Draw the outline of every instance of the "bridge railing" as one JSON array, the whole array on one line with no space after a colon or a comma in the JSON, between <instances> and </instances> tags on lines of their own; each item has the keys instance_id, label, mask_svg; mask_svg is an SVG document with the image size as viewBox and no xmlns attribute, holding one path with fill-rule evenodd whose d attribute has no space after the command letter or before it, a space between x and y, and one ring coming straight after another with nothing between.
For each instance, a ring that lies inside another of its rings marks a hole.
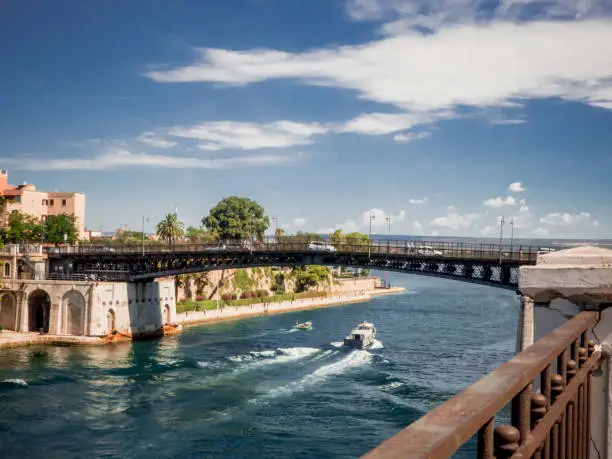
<instances>
[{"instance_id":1,"label":"bridge railing","mask_svg":"<svg viewBox=\"0 0 612 459\"><path fill-rule=\"evenodd\" d=\"M386 239L355 243L350 242L338 243L329 243L337 253L344 254L367 255L397 257L426 258L439 257L447 259L457 259L498 260L502 262L535 262L538 252L537 247L529 246L501 246L497 244L480 244L456 242L391 240ZM100 245L87 245L62 247L50 249L49 254L67 255L72 254L77 255L150 254L213 253L236 252L269 252L302 253L311 251L308 242L268 241L246 245L238 241L233 241L204 244L179 243L171 246L159 244L147 246L137 245L104 246ZM312 253L322 253L316 251Z\"/></svg>"},{"instance_id":2,"label":"bridge railing","mask_svg":"<svg viewBox=\"0 0 612 459\"><path fill-rule=\"evenodd\" d=\"M589 329L598 322L598 313L589 311L581 313L532 345L524 351L454 397L363 456L368 459L397 459L401 458L424 459L448 458L477 433L479 459L508 458L568 458L581 459L589 457L591 438L590 413L591 375L600 363L601 353L588 338ZM495 417L507 404L511 404L511 425L495 425ZM534 383L540 387L540 392L534 391Z\"/></svg>"}]
</instances>

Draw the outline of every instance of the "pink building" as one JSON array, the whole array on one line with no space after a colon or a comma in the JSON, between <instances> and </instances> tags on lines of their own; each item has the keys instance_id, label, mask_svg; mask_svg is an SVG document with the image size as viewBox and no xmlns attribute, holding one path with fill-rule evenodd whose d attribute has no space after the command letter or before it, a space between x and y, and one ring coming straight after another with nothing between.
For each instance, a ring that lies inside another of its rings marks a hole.
<instances>
[{"instance_id":1,"label":"pink building","mask_svg":"<svg viewBox=\"0 0 612 459\"><path fill-rule=\"evenodd\" d=\"M1 224L5 224L9 213L15 210L32 215L44 222L49 215L59 215L64 214L71 215L75 215L80 238L86 238L85 225L85 196L83 193L71 192L51 192L37 191L35 185L26 183L16 186L8 184L8 172L5 170L0 170L0 193L6 198L6 209L0 220Z\"/></svg>"}]
</instances>

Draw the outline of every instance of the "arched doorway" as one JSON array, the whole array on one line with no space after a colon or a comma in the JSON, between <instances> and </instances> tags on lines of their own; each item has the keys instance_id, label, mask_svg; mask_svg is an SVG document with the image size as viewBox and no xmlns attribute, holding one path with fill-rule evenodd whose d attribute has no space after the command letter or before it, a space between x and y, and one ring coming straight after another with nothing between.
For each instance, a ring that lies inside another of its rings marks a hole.
<instances>
[{"instance_id":1,"label":"arched doorway","mask_svg":"<svg viewBox=\"0 0 612 459\"><path fill-rule=\"evenodd\" d=\"M30 331L37 331L41 330L45 333L49 333L49 324L51 304L49 295L43 290L36 290L29 295L28 300L28 308L29 312L28 323Z\"/></svg>"},{"instance_id":2,"label":"arched doorway","mask_svg":"<svg viewBox=\"0 0 612 459\"><path fill-rule=\"evenodd\" d=\"M68 292L64 295L62 300L64 321L63 328L63 333L73 335L84 335L85 307L85 299L81 293L73 290Z\"/></svg>"},{"instance_id":3,"label":"arched doorway","mask_svg":"<svg viewBox=\"0 0 612 459\"><path fill-rule=\"evenodd\" d=\"M171 323L171 310L169 305L167 303L164 307L164 311L163 315L164 325L170 325Z\"/></svg>"},{"instance_id":4,"label":"arched doorway","mask_svg":"<svg viewBox=\"0 0 612 459\"><path fill-rule=\"evenodd\" d=\"M15 297L11 294L7 293L2 296L0 303L0 324L4 329L11 330L16 330L16 319L17 313L16 302Z\"/></svg>"},{"instance_id":5,"label":"arched doorway","mask_svg":"<svg viewBox=\"0 0 612 459\"><path fill-rule=\"evenodd\" d=\"M4 277L9 278L11 277L11 267L10 263L5 263L4 268Z\"/></svg>"},{"instance_id":6,"label":"arched doorway","mask_svg":"<svg viewBox=\"0 0 612 459\"><path fill-rule=\"evenodd\" d=\"M109 309L107 313L107 333L111 333L116 330L116 317L115 313L113 309Z\"/></svg>"}]
</instances>

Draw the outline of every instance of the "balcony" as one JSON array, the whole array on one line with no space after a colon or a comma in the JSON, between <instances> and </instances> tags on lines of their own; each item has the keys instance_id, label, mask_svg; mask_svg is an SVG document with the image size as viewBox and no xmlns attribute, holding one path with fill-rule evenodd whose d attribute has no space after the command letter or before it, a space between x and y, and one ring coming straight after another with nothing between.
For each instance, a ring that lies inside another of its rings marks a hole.
<instances>
[{"instance_id":1,"label":"balcony","mask_svg":"<svg viewBox=\"0 0 612 459\"><path fill-rule=\"evenodd\" d=\"M591 457L591 448L601 457L591 437L591 407L596 403L605 403L599 392L594 392L592 386L593 372L598 370L602 357L602 350L588 339L590 330L599 322L600 312L583 311L471 386L363 456L368 459L435 459L448 458L473 437L477 437L479 459L507 458L550 458L585 459ZM496 415L508 405L511 409L511 419L509 424L496 425Z\"/></svg>"}]
</instances>

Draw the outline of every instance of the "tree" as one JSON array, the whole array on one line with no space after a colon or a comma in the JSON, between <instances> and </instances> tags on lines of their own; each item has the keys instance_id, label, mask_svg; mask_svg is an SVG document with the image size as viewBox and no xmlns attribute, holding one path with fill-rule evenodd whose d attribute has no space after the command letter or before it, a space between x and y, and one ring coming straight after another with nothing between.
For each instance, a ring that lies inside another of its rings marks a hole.
<instances>
[{"instance_id":1,"label":"tree","mask_svg":"<svg viewBox=\"0 0 612 459\"><path fill-rule=\"evenodd\" d=\"M186 231L186 237L190 242L195 243L206 243L214 241L216 238L216 236L205 228L198 228L191 226L189 226Z\"/></svg>"},{"instance_id":2,"label":"tree","mask_svg":"<svg viewBox=\"0 0 612 459\"><path fill-rule=\"evenodd\" d=\"M202 219L202 224L211 232L216 234L223 239L250 239L254 235L263 240L265 231L269 228L269 217L264 215L264 208L255 201L242 197L232 196L223 199L216 206L210 210L209 215Z\"/></svg>"},{"instance_id":3,"label":"tree","mask_svg":"<svg viewBox=\"0 0 612 459\"><path fill-rule=\"evenodd\" d=\"M40 223L37 218L31 215L20 212L14 209L9 215L6 227L6 242L13 243L33 243L42 241L43 227Z\"/></svg>"},{"instance_id":4,"label":"tree","mask_svg":"<svg viewBox=\"0 0 612 459\"><path fill-rule=\"evenodd\" d=\"M345 234L342 233L342 230L338 229L328 235L329 239L334 246L338 247L341 245L347 245L349 250L353 247L358 246L367 246L369 241L369 236L358 232L354 232Z\"/></svg>"},{"instance_id":5,"label":"tree","mask_svg":"<svg viewBox=\"0 0 612 459\"><path fill-rule=\"evenodd\" d=\"M296 292L302 292L307 290L311 287L318 285L323 282L329 282L329 271L327 267L318 265L311 265L304 267L300 266L293 270L292 275L295 279L296 284Z\"/></svg>"},{"instance_id":6,"label":"tree","mask_svg":"<svg viewBox=\"0 0 612 459\"><path fill-rule=\"evenodd\" d=\"M44 240L49 243L60 244L64 242L64 233L66 236L66 242L73 244L78 240L78 229L76 221L76 216L72 215L62 214L60 215L49 215L43 225L44 231Z\"/></svg>"},{"instance_id":7,"label":"tree","mask_svg":"<svg viewBox=\"0 0 612 459\"><path fill-rule=\"evenodd\" d=\"M184 223L177 219L177 215L173 213L169 213L156 225L156 233L159 238L163 241L167 242L172 247L173 242L184 237Z\"/></svg>"},{"instance_id":8,"label":"tree","mask_svg":"<svg viewBox=\"0 0 612 459\"><path fill-rule=\"evenodd\" d=\"M285 230L281 228L277 228L275 231L275 239L277 240L281 238L285 235Z\"/></svg>"}]
</instances>

